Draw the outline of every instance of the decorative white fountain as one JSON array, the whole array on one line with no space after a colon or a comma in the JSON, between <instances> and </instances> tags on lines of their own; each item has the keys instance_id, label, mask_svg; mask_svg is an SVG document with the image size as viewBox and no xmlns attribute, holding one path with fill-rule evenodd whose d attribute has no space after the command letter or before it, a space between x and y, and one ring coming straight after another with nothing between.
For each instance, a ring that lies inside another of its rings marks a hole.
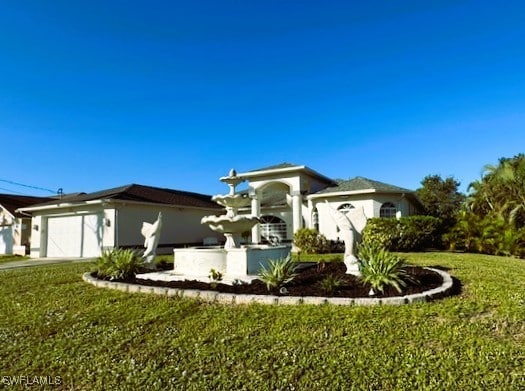
<instances>
[{"instance_id":1,"label":"decorative white fountain","mask_svg":"<svg viewBox=\"0 0 525 391\"><path fill-rule=\"evenodd\" d=\"M244 195L235 193L236 186L244 180L232 169L227 176L219 179L229 186L229 193L225 195L217 195L212 198L217 203L226 208L226 214L218 216L206 216L202 218L201 223L206 224L214 231L224 234L226 241L224 247L213 247L209 246L175 249L174 271L170 272L173 277L210 281L208 277L212 268L222 274L224 282L236 280L249 281L255 277L262 266L267 266L270 259L286 258L292 247L285 245L272 246L268 245L241 245L241 233L250 231L253 226L259 222L258 217L250 215L238 215L238 209L249 205L250 199Z\"/></svg>"},{"instance_id":2,"label":"decorative white fountain","mask_svg":"<svg viewBox=\"0 0 525 391\"><path fill-rule=\"evenodd\" d=\"M236 172L233 168L226 177L221 177L220 180L229 186L229 194L225 195L216 195L212 197L213 201L226 208L226 215L216 216L205 216L201 221L202 224L206 224L214 231L225 234L226 239L224 249L240 248L240 237L242 233L250 230L259 220L256 216L242 215L238 215L238 209L246 206L250 203L250 199L243 195L235 193L236 186L244 180L237 176Z\"/></svg>"}]
</instances>

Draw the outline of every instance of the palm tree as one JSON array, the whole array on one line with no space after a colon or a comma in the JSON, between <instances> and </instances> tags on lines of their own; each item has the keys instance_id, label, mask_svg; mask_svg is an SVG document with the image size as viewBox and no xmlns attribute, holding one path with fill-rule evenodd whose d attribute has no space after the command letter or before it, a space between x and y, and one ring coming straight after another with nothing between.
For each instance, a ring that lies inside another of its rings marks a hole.
<instances>
[{"instance_id":1,"label":"palm tree","mask_svg":"<svg viewBox=\"0 0 525 391\"><path fill-rule=\"evenodd\" d=\"M525 155L521 154L510 159L506 158L502 158L497 166L487 164L484 168L484 175L481 180L475 181L469 185L469 194L466 204L472 212L482 215L490 214L494 214L501 217L510 224L519 227L525 225Z\"/></svg>"}]
</instances>

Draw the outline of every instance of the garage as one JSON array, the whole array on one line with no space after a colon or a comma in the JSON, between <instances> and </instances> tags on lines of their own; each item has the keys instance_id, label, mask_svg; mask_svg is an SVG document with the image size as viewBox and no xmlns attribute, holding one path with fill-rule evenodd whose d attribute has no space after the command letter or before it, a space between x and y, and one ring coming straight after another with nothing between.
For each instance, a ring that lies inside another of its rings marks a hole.
<instances>
[{"instance_id":1,"label":"garage","mask_svg":"<svg viewBox=\"0 0 525 391\"><path fill-rule=\"evenodd\" d=\"M86 214L81 215L53 217L49 217L47 223L47 257L95 257L101 254L103 227L103 214Z\"/></svg>"}]
</instances>

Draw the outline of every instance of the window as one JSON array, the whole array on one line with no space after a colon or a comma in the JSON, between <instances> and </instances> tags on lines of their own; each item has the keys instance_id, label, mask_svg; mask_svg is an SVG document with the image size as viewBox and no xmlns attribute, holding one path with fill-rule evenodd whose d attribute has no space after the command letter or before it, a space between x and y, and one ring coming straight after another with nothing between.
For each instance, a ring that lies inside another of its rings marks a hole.
<instances>
[{"instance_id":1,"label":"window","mask_svg":"<svg viewBox=\"0 0 525 391\"><path fill-rule=\"evenodd\" d=\"M383 204L382 205L380 209L380 217L383 218L391 218L396 217L397 208L395 206L392 202L387 202Z\"/></svg>"},{"instance_id":2,"label":"window","mask_svg":"<svg viewBox=\"0 0 525 391\"><path fill-rule=\"evenodd\" d=\"M354 208L354 206L353 205L349 203L347 203L340 205L337 209L342 212L345 213L346 213L350 210Z\"/></svg>"},{"instance_id":3,"label":"window","mask_svg":"<svg viewBox=\"0 0 525 391\"><path fill-rule=\"evenodd\" d=\"M287 239L287 231L286 222L280 218L276 216L269 215L265 215L260 217L261 236L270 242L274 238L278 238L279 242Z\"/></svg>"},{"instance_id":4,"label":"window","mask_svg":"<svg viewBox=\"0 0 525 391\"><path fill-rule=\"evenodd\" d=\"M317 208L314 208L312 214L312 223L315 230L319 231L319 216Z\"/></svg>"}]
</instances>

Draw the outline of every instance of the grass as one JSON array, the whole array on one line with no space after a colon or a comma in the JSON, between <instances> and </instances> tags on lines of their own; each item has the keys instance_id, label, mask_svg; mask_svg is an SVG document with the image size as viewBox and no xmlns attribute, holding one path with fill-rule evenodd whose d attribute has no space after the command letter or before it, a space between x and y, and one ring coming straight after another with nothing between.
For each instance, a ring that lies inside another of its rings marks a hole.
<instances>
[{"instance_id":1,"label":"grass","mask_svg":"<svg viewBox=\"0 0 525 391\"><path fill-rule=\"evenodd\" d=\"M269 389L307 390L318 389L395 390L466 390L479 389L520 390L525 381L525 262L515 259L467 254L429 253L425 254L403 254L414 264L444 267L464 284L460 295L434 302L403 306L352 307L318 306L279 307L258 305L236 306L203 303L195 300L125 293L96 288L83 282L80 274L93 268L91 264L66 264L0 272L0 358L0 380L5 376L60 376L61 385L53 389L103 390L108 389L184 389L192 390Z\"/></svg>"},{"instance_id":2,"label":"grass","mask_svg":"<svg viewBox=\"0 0 525 391\"><path fill-rule=\"evenodd\" d=\"M298 253L294 252L296 253L292 253L292 259L296 261L309 262L342 262L344 257L343 258L343 254L336 253L322 254L310 254Z\"/></svg>"},{"instance_id":3,"label":"grass","mask_svg":"<svg viewBox=\"0 0 525 391\"><path fill-rule=\"evenodd\" d=\"M29 259L29 256L11 255L0 255L0 264L9 262L18 261Z\"/></svg>"}]
</instances>

